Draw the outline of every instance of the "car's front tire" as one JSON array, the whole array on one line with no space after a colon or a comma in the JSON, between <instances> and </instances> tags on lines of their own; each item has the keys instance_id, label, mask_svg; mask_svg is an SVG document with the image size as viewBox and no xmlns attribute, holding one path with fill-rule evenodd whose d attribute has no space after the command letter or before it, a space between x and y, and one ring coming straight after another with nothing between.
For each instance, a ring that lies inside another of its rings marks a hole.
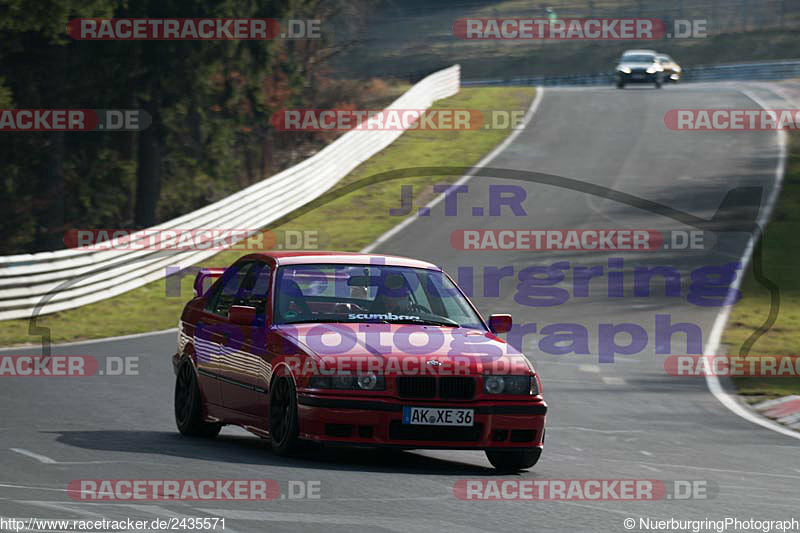
<instances>
[{"instance_id":1,"label":"car's front tire","mask_svg":"<svg viewBox=\"0 0 800 533\"><path fill-rule=\"evenodd\" d=\"M272 448L277 455L288 455L297 449L299 428L296 390L292 379L285 377L278 377L272 382L269 405L269 429Z\"/></svg>"},{"instance_id":2,"label":"car's front tire","mask_svg":"<svg viewBox=\"0 0 800 533\"><path fill-rule=\"evenodd\" d=\"M616 87L619 89L624 89L625 83L621 81L619 81L616 83Z\"/></svg>"},{"instance_id":3,"label":"car's front tire","mask_svg":"<svg viewBox=\"0 0 800 533\"><path fill-rule=\"evenodd\" d=\"M201 394L192 364L188 360L183 362L179 368L175 386L174 405L176 424L181 434L194 437L212 438L219 434L221 428L221 424L206 422L203 418L203 410Z\"/></svg>"},{"instance_id":4,"label":"car's front tire","mask_svg":"<svg viewBox=\"0 0 800 533\"><path fill-rule=\"evenodd\" d=\"M485 450L488 461L499 471L504 472L515 472L532 467L538 462L542 452L542 448L531 448L533 449L511 450Z\"/></svg>"}]
</instances>

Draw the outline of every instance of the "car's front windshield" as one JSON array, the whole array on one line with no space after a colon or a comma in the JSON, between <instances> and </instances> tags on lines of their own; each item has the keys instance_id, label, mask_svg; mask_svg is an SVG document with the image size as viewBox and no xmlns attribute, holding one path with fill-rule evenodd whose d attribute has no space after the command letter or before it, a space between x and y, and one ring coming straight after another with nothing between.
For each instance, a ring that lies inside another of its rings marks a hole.
<instances>
[{"instance_id":1,"label":"car's front windshield","mask_svg":"<svg viewBox=\"0 0 800 533\"><path fill-rule=\"evenodd\" d=\"M352 264L303 264L282 266L277 270L274 322L278 324L321 322L361 323L366 322L400 323L485 329L482 321L459 290L447 276L440 271L396 266Z\"/></svg>"},{"instance_id":2,"label":"car's front windshield","mask_svg":"<svg viewBox=\"0 0 800 533\"><path fill-rule=\"evenodd\" d=\"M651 63L655 61L655 56L648 54L630 54L622 57L620 61L622 63Z\"/></svg>"}]
</instances>

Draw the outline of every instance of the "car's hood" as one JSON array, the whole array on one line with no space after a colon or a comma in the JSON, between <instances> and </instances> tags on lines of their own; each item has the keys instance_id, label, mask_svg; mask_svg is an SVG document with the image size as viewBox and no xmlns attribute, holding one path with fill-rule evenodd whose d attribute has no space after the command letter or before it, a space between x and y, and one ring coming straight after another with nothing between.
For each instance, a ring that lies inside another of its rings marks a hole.
<instances>
[{"instance_id":1,"label":"car's hood","mask_svg":"<svg viewBox=\"0 0 800 533\"><path fill-rule=\"evenodd\" d=\"M430 360L438 361L433 365L444 370L451 368L478 374L485 372L500 373L506 368L511 373L523 373L530 367L521 353L505 341L488 332L474 329L402 324L312 324L277 325L276 330L306 352L324 361L335 361L343 358L368 362L389 373L397 369L412 371L416 368L430 367Z\"/></svg>"}]
</instances>

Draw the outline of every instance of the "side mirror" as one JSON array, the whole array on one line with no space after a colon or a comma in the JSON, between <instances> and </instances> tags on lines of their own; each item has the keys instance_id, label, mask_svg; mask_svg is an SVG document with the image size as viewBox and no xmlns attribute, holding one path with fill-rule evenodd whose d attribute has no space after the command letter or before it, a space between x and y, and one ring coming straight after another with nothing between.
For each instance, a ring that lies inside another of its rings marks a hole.
<instances>
[{"instance_id":1,"label":"side mirror","mask_svg":"<svg viewBox=\"0 0 800 533\"><path fill-rule=\"evenodd\" d=\"M209 279L213 282L217 278L223 275L225 268L203 268L198 271L194 283L194 292L195 296L203 296L209 288L205 286L205 281Z\"/></svg>"},{"instance_id":2,"label":"side mirror","mask_svg":"<svg viewBox=\"0 0 800 533\"><path fill-rule=\"evenodd\" d=\"M248 306L232 305L229 310L229 321L234 324L246 326L254 325L256 318L256 311L255 307Z\"/></svg>"},{"instance_id":3,"label":"side mirror","mask_svg":"<svg viewBox=\"0 0 800 533\"><path fill-rule=\"evenodd\" d=\"M489 317L489 327L492 332L498 334L507 332L511 329L512 325L512 316L509 314L494 314Z\"/></svg>"}]
</instances>

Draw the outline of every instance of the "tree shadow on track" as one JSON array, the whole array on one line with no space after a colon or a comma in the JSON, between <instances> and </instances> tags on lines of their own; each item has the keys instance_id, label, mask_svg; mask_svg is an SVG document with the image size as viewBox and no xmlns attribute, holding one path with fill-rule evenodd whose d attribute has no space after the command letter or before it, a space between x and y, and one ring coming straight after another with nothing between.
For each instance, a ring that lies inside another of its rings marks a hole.
<instances>
[{"instance_id":1,"label":"tree shadow on track","mask_svg":"<svg viewBox=\"0 0 800 533\"><path fill-rule=\"evenodd\" d=\"M199 439L182 436L176 433L159 431L116 430L66 431L44 432L58 434L56 441L70 446L97 451L136 453L226 463L333 470L420 474L449 476L454 475L497 476L496 470L488 466L482 466L420 455L415 453L397 450L326 446L307 446L292 457L283 457L275 455L270 448L268 441L254 436L222 434L215 439Z\"/></svg>"}]
</instances>

